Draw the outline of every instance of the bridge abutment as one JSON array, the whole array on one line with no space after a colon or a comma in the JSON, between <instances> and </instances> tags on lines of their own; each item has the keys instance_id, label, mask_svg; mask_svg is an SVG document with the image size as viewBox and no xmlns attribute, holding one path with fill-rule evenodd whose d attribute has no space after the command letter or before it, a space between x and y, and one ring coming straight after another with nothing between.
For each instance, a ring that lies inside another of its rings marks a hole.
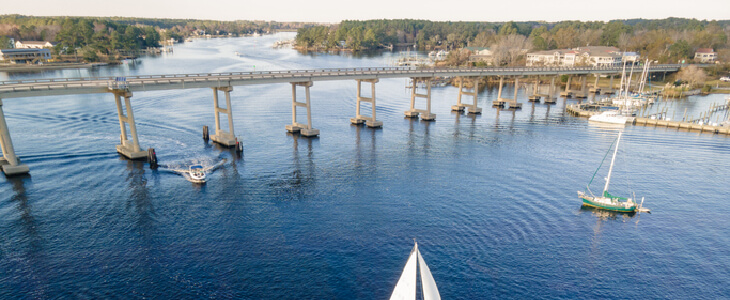
<instances>
[{"instance_id":1,"label":"bridge abutment","mask_svg":"<svg viewBox=\"0 0 730 300\"><path fill-rule=\"evenodd\" d=\"M299 132L303 136L310 137L319 135L320 133L319 129L312 128L311 110L310 93L310 87L314 84L310 81L305 82L291 82L292 88L292 124L284 126L288 132ZM302 107L306 108L307 120L307 124L297 123L297 107ZM296 90L297 86L305 87L305 92L306 102L298 102Z\"/></svg>"},{"instance_id":2,"label":"bridge abutment","mask_svg":"<svg viewBox=\"0 0 730 300\"><path fill-rule=\"evenodd\" d=\"M29 168L26 164L21 164L20 161L15 154L14 149L8 127L7 126L4 115L2 99L0 99L0 146L3 156L0 160L0 165L4 173L9 176L29 173Z\"/></svg>"},{"instance_id":3,"label":"bridge abutment","mask_svg":"<svg viewBox=\"0 0 730 300\"><path fill-rule=\"evenodd\" d=\"M355 118L350 119L351 123L357 125L362 124L364 121L368 127L374 128L378 127L382 127L383 123L382 121L376 121L376 105L375 88L375 84L380 80L376 79L357 79L357 89L356 110L356 114ZM361 102L369 103L371 104L372 110L371 117L361 115ZM371 97L366 97L362 96L362 82L369 82L371 85Z\"/></svg>"},{"instance_id":4,"label":"bridge abutment","mask_svg":"<svg viewBox=\"0 0 730 300\"><path fill-rule=\"evenodd\" d=\"M229 86L230 87L216 87L212 88L214 93L214 98L215 130L215 134L210 137L213 141L224 146L229 147L235 146L237 141L235 135L233 123L231 100L230 94L233 88ZM228 132L221 128L220 116L222 113L226 115L228 123ZM218 94L219 91L223 91L226 99L226 107L224 108L220 107L219 103Z\"/></svg>"},{"instance_id":5,"label":"bridge abutment","mask_svg":"<svg viewBox=\"0 0 730 300\"><path fill-rule=\"evenodd\" d=\"M431 113L431 84L432 78L428 77L423 78L411 78L412 82L411 93L410 109L407 111L405 111L405 116L409 118L414 118L420 116L422 120L427 121L432 121L436 119L436 115ZM416 98L424 98L426 101L426 109L416 109ZM427 91L426 94L419 94L417 91L417 82L425 82Z\"/></svg>"}]
</instances>

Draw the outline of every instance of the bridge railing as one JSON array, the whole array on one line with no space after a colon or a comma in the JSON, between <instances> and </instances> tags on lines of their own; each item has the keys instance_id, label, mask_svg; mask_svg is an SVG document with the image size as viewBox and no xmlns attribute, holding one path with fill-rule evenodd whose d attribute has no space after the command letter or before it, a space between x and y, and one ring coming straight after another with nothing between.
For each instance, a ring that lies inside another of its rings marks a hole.
<instances>
[{"instance_id":1,"label":"bridge railing","mask_svg":"<svg viewBox=\"0 0 730 300\"><path fill-rule=\"evenodd\" d=\"M485 76L491 73L515 73L519 74L534 73L558 74L565 73L583 73L620 72L622 67L484 67L480 68L470 67L363 67L361 68L335 68L308 70L290 70L247 72L232 72L185 74L141 75L122 77L126 80L121 83L119 77L94 77L58 78L0 81L0 92L6 93L10 92L48 90L78 88L118 88L122 84L126 87L135 86L143 86L147 84L162 84L196 82L204 82L234 80L276 79L282 79L295 81L299 79L306 81L313 79L332 76L384 75L389 74L410 74L414 76L421 76L462 73L466 76ZM675 71L679 69L680 65L655 65L650 68L650 72Z\"/></svg>"},{"instance_id":2,"label":"bridge railing","mask_svg":"<svg viewBox=\"0 0 730 300\"><path fill-rule=\"evenodd\" d=\"M198 73L194 74L176 74L146 75L126 76L126 81L132 81L150 79L177 79L196 78L219 77L231 77L248 76L257 77L271 75L299 75L322 74L360 73L373 72L377 73L386 72L396 72L400 73L409 72L422 72L426 71L443 72L463 71L464 72L547 72L596 71L621 71L621 67L363 67L359 68L331 68L307 70L292 70L245 72ZM55 78L14 80L0 81L0 85L6 85L48 83L60 83L104 81L113 81L118 77L77 77L75 78ZM681 65L657 65L651 66L650 71L654 72L661 71L676 71Z\"/></svg>"}]
</instances>

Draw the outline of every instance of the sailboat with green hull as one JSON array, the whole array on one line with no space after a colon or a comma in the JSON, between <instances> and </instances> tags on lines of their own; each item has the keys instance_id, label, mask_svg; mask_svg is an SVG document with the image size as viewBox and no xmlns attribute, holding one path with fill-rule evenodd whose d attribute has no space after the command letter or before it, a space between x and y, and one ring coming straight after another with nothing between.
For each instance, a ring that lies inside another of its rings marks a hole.
<instances>
[{"instance_id":1,"label":"sailboat with green hull","mask_svg":"<svg viewBox=\"0 0 730 300\"><path fill-rule=\"evenodd\" d=\"M608 192L612 171L615 161L622 132L619 132L610 165L603 192L601 196L595 196L590 190L590 185L601 166L594 173L593 177L587 186L587 192L578 191L579 198L581 198L584 206L589 206L610 211L631 213L640 212L650 212L649 209L643 208L643 202L644 198L642 197L641 203L636 203L634 199L614 196ZM604 161L610 151L610 147L609 150L604 157Z\"/></svg>"}]
</instances>

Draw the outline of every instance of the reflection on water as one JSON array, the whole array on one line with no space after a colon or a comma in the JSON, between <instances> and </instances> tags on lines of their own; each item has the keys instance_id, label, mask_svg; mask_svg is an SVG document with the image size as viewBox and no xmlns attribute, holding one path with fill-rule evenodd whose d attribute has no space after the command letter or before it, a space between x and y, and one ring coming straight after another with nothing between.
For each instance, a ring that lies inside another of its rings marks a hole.
<instances>
[{"instance_id":1,"label":"reflection on water","mask_svg":"<svg viewBox=\"0 0 730 300\"><path fill-rule=\"evenodd\" d=\"M26 187L32 185L31 175L25 175L9 177L6 179L11 183L13 194L10 198L11 203L14 203L19 217L16 222L18 229L22 229L22 237L17 244L5 249L0 249L0 256L5 262L0 264L0 270L5 269L1 266L8 262L10 266L8 274L0 274L0 279L12 274L29 279L11 288L18 291L22 294L26 293L33 298L48 298L47 287L50 283L47 277L48 265L47 257L46 242L41 233L41 223L33 216L33 208L28 197ZM0 291L0 299L4 293Z\"/></svg>"},{"instance_id":2,"label":"reflection on water","mask_svg":"<svg viewBox=\"0 0 730 300\"><path fill-rule=\"evenodd\" d=\"M145 172L145 162L138 160L126 160L127 180L130 194L127 204L126 209L134 212L136 229L143 236L149 238L155 229L155 218L156 212L147 185L148 181Z\"/></svg>"},{"instance_id":3,"label":"reflection on water","mask_svg":"<svg viewBox=\"0 0 730 300\"><path fill-rule=\"evenodd\" d=\"M618 212L605 210L583 205L580 208L580 213L590 213L595 216L596 216L598 220L608 220L625 221L634 218L637 214L634 212Z\"/></svg>"},{"instance_id":4,"label":"reflection on water","mask_svg":"<svg viewBox=\"0 0 730 300\"><path fill-rule=\"evenodd\" d=\"M292 159L289 168L284 173L280 174L276 180L270 185L280 192L280 197L286 200L300 200L308 194L310 188L313 188L315 183L315 168L313 144L318 140L317 138L305 137L295 133L286 133L287 136L291 138L292 144ZM305 155L300 154L305 151Z\"/></svg>"}]
</instances>

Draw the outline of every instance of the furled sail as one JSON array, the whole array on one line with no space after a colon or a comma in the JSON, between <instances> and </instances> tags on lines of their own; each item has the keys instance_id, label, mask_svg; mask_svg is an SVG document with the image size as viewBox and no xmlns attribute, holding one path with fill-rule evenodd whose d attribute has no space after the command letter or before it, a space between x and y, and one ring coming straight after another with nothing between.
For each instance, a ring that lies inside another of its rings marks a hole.
<instances>
[{"instance_id":1,"label":"furled sail","mask_svg":"<svg viewBox=\"0 0 730 300\"><path fill-rule=\"evenodd\" d=\"M440 295L434 279L428 267L420 254L420 251L416 251L418 252L418 259L420 266L420 274L422 283L423 295L423 300L440 300Z\"/></svg>"},{"instance_id":2,"label":"furled sail","mask_svg":"<svg viewBox=\"0 0 730 300\"><path fill-rule=\"evenodd\" d=\"M394 290L390 298L392 300L411 300L416 298L416 293L417 261L416 257L418 252L417 243L411 252L408 260L405 266L402 274L399 280L396 285Z\"/></svg>"}]
</instances>

